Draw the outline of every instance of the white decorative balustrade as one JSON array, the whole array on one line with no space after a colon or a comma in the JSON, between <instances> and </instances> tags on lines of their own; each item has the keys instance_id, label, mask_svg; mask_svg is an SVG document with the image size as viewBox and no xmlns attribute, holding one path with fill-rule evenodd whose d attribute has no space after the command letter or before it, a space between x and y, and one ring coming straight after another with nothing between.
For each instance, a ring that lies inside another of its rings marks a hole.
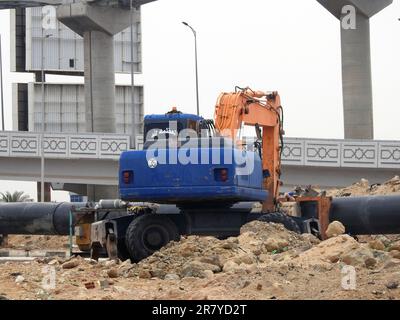
<instances>
[{"instance_id":1,"label":"white decorative balustrade","mask_svg":"<svg viewBox=\"0 0 400 320\"><path fill-rule=\"evenodd\" d=\"M43 137L44 154L46 158L61 159L111 159L118 160L120 154L130 148L130 139L128 135L106 134L57 134L45 133ZM41 157L41 141L42 133L18 132L0 132L0 157Z\"/></svg>"},{"instance_id":2,"label":"white decorative balustrade","mask_svg":"<svg viewBox=\"0 0 400 320\"><path fill-rule=\"evenodd\" d=\"M282 158L283 165L290 166L360 168L400 169L400 141L368 141L346 140L333 140L290 138L286 138ZM46 158L59 159L104 159L117 160L122 152L130 149L130 139L129 135L107 134L58 134L44 133L44 149ZM41 133L21 132L0 132L0 157L41 157ZM141 147L143 143L143 137L138 137L138 146Z\"/></svg>"},{"instance_id":3,"label":"white decorative balustrade","mask_svg":"<svg viewBox=\"0 0 400 320\"><path fill-rule=\"evenodd\" d=\"M359 168L367 168L400 169L400 141L369 141L347 140L329 140L286 138L284 146L282 160L284 165L328 167Z\"/></svg>"}]
</instances>

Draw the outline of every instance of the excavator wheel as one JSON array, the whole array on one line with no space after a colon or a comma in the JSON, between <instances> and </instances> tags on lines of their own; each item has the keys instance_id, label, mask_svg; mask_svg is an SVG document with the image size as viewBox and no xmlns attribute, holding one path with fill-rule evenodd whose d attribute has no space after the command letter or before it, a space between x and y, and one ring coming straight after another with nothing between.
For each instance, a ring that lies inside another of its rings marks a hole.
<instances>
[{"instance_id":1,"label":"excavator wheel","mask_svg":"<svg viewBox=\"0 0 400 320\"><path fill-rule=\"evenodd\" d=\"M283 213L279 212L265 214L256 220L268 223L274 223L281 224L287 229L296 233L300 234L301 232L300 228L296 221L289 216Z\"/></svg>"},{"instance_id":2,"label":"excavator wheel","mask_svg":"<svg viewBox=\"0 0 400 320\"><path fill-rule=\"evenodd\" d=\"M179 241L180 235L177 227L168 217L152 214L145 214L133 220L126 231L126 247L133 262L137 262L151 255L156 251L160 249L172 241Z\"/></svg>"}]
</instances>

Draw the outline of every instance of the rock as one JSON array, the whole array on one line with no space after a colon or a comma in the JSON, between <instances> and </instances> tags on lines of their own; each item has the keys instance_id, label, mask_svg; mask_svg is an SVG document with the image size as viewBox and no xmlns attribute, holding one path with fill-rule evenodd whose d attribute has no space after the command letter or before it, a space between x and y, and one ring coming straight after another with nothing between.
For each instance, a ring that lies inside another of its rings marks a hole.
<instances>
[{"instance_id":1,"label":"rock","mask_svg":"<svg viewBox=\"0 0 400 320\"><path fill-rule=\"evenodd\" d=\"M102 279L104 280L99 280L99 284L101 289L105 289L109 288L110 284L108 280L106 279Z\"/></svg>"},{"instance_id":2,"label":"rock","mask_svg":"<svg viewBox=\"0 0 400 320\"><path fill-rule=\"evenodd\" d=\"M207 279L210 279L214 277L214 272L210 270L205 270L204 273Z\"/></svg>"},{"instance_id":3,"label":"rock","mask_svg":"<svg viewBox=\"0 0 400 320\"><path fill-rule=\"evenodd\" d=\"M332 254L334 255L330 255L326 258L332 263L337 263L340 259L340 255L338 254Z\"/></svg>"},{"instance_id":4,"label":"rock","mask_svg":"<svg viewBox=\"0 0 400 320\"><path fill-rule=\"evenodd\" d=\"M25 279L22 275L18 275L15 280L15 283L20 284L24 282L25 280Z\"/></svg>"},{"instance_id":5,"label":"rock","mask_svg":"<svg viewBox=\"0 0 400 320\"><path fill-rule=\"evenodd\" d=\"M376 266L377 262L378 261L374 258L367 258L365 261L365 266L370 269Z\"/></svg>"},{"instance_id":6,"label":"rock","mask_svg":"<svg viewBox=\"0 0 400 320\"><path fill-rule=\"evenodd\" d=\"M399 282L395 281L391 281L387 283L386 286L388 289L393 290L397 289L399 286Z\"/></svg>"},{"instance_id":7,"label":"rock","mask_svg":"<svg viewBox=\"0 0 400 320\"><path fill-rule=\"evenodd\" d=\"M240 289L240 290L245 288L249 286L251 283L250 281L241 279L235 284L235 288Z\"/></svg>"},{"instance_id":8,"label":"rock","mask_svg":"<svg viewBox=\"0 0 400 320\"><path fill-rule=\"evenodd\" d=\"M223 272L227 272L236 270L237 268L238 270L239 265L233 261L231 260L230 260L226 262L223 267Z\"/></svg>"},{"instance_id":9,"label":"rock","mask_svg":"<svg viewBox=\"0 0 400 320\"><path fill-rule=\"evenodd\" d=\"M260 262L264 263L268 263L272 260L272 256L268 254L261 254L258 258Z\"/></svg>"},{"instance_id":10,"label":"rock","mask_svg":"<svg viewBox=\"0 0 400 320\"><path fill-rule=\"evenodd\" d=\"M56 259L51 260L49 263L48 261L48 265L55 266L53 265L58 265L59 263L60 262Z\"/></svg>"},{"instance_id":11,"label":"rock","mask_svg":"<svg viewBox=\"0 0 400 320\"><path fill-rule=\"evenodd\" d=\"M152 277L158 278L160 279L164 279L164 278L166 274L167 273L163 270L158 268L155 268L150 271Z\"/></svg>"},{"instance_id":12,"label":"rock","mask_svg":"<svg viewBox=\"0 0 400 320\"><path fill-rule=\"evenodd\" d=\"M107 271L107 275L111 278L117 278L119 277L119 273L117 269L113 268Z\"/></svg>"},{"instance_id":13,"label":"rock","mask_svg":"<svg viewBox=\"0 0 400 320\"><path fill-rule=\"evenodd\" d=\"M62 268L65 269L71 269L75 268L80 265L80 261L76 259L71 259L73 260L70 260L62 264Z\"/></svg>"},{"instance_id":14,"label":"rock","mask_svg":"<svg viewBox=\"0 0 400 320\"><path fill-rule=\"evenodd\" d=\"M17 277L23 274L19 272L12 272L14 273L10 273L10 276L15 277Z\"/></svg>"},{"instance_id":15,"label":"rock","mask_svg":"<svg viewBox=\"0 0 400 320\"><path fill-rule=\"evenodd\" d=\"M301 235L302 239L306 240L304 241L309 241L310 243L314 245L318 245L322 241L313 235L314 234L307 233Z\"/></svg>"},{"instance_id":16,"label":"rock","mask_svg":"<svg viewBox=\"0 0 400 320\"><path fill-rule=\"evenodd\" d=\"M390 269L395 267L399 267L400 265L400 260L396 259L392 259L386 263L383 267L383 269Z\"/></svg>"},{"instance_id":17,"label":"rock","mask_svg":"<svg viewBox=\"0 0 400 320\"><path fill-rule=\"evenodd\" d=\"M189 243L185 243L187 244L183 244L180 249L180 255L183 257L188 257L192 256L196 249L194 245Z\"/></svg>"},{"instance_id":18,"label":"rock","mask_svg":"<svg viewBox=\"0 0 400 320\"><path fill-rule=\"evenodd\" d=\"M360 244L353 238L347 235L340 235L342 236L334 237L320 243L320 244L298 254L298 257L292 259L296 262L296 264L307 266L322 265L331 266L331 263L335 263L338 262L338 257L341 259L348 254L359 248ZM360 262L364 265L364 259ZM372 252L369 257L373 257Z\"/></svg>"},{"instance_id":19,"label":"rock","mask_svg":"<svg viewBox=\"0 0 400 320\"><path fill-rule=\"evenodd\" d=\"M355 266L360 266L369 268L370 267L375 266L377 262L373 255L371 251L365 248L361 247L359 248L349 252L348 253L341 257L341 261L346 264L348 265Z\"/></svg>"},{"instance_id":20,"label":"rock","mask_svg":"<svg viewBox=\"0 0 400 320\"><path fill-rule=\"evenodd\" d=\"M377 239L381 241L383 243L385 247L388 247L391 243L390 239L387 237L383 235L379 235L374 238Z\"/></svg>"},{"instance_id":21,"label":"rock","mask_svg":"<svg viewBox=\"0 0 400 320\"><path fill-rule=\"evenodd\" d=\"M345 229L344 225L341 222L337 221L333 221L328 227L326 231L326 236L329 238L337 237L337 236L345 234Z\"/></svg>"},{"instance_id":22,"label":"rock","mask_svg":"<svg viewBox=\"0 0 400 320\"><path fill-rule=\"evenodd\" d=\"M283 249L289 245L288 241L284 240L285 239L268 238L264 245L268 252L279 251L283 250Z\"/></svg>"},{"instance_id":23,"label":"rock","mask_svg":"<svg viewBox=\"0 0 400 320\"><path fill-rule=\"evenodd\" d=\"M104 266L107 268L109 268L113 267L117 265L117 261L115 260L109 260L104 262Z\"/></svg>"},{"instance_id":24,"label":"rock","mask_svg":"<svg viewBox=\"0 0 400 320\"><path fill-rule=\"evenodd\" d=\"M399 176L395 176L394 178L386 182L385 185L399 185L400 183L400 178Z\"/></svg>"},{"instance_id":25,"label":"rock","mask_svg":"<svg viewBox=\"0 0 400 320\"><path fill-rule=\"evenodd\" d=\"M383 251L385 250L385 246L381 240L377 239L370 241L368 244L371 249Z\"/></svg>"},{"instance_id":26,"label":"rock","mask_svg":"<svg viewBox=\"0 0 400 320\"><path fill-rule=\"evenodd\" d=\"M359 186L360 186L364 188L369 188L370 184L368 180L366 179L361 179L359 183L358 182Z\"/></svg>"},{"instance_id":27,"label":"rock","mask_svg":"<svg viewBox=\"0 0 400 320\"><path fill-rule=\"evenodd\" d=\"M152 277L151 273L147 270L145 270L141 269L138 274L138 277L141 279L151 279Z\"/></svg>"},{"instance_id":28,"label":"rock","mask_svg":"<svg viewBox=\"0 0 400 320\"><path fill-rule=\"evenodd\" d=\"M190 277L201 278L205 278L206 276L205 272L203 271L210 270L214 272L220 272L221 268L218 266L212 264L204 263L197 261L193 261L195 262L190 262L185 264L179 274L182 278Z\"/></svg>"},{"instance_id":29,"label":"rock","mask_svg":"<svg viewBox=\"0 0 400 320\"><path fill-rule=\"evenodd\" d=\"M221 247L224 249L229 250L234 250L238 248L238 244L237 241L232 241L232 238L231 238L227 239L227 240L223 242Z\"/></svg>"},{"instance_id":30,"label":"rock","mask_svg":"<svg viewBox=\"0 0 400 320\"><path fill-rule=\"evenodd\" d=\"M395 251L393 250L400 251L400 241L398 241L394 243L389 246L389 251Z\"/></svg>"},{"instance_id":31,"label":"rock","mask_svg":"<svg viewBox=\"0 0 400 320\"><path fill-rule=\"evenodd\" d=\"M4 300L9 300L6 296L2 295L0 295L0 302L2 300L6 301Z\"/></svg>"},{"instance_id":32,"label":"rock","mask_svg":"<svg viewBox=\"0 0 400 320\"><path fill-rule=\"evenodd\" d=\"M119 269L127 269L133 266L132 265L132 264L130 259L128 259L126 260L119 265Z\"/></svg>"},{"instance_id":33,"label":"rock","mask_svg":"<svg viewBox=\"0 0 400 320\"><path fill-rule=\"evenodd\" d=\"M226 241L231 243L238 244L239 244L239 242L238 238L234 237L229 237Z\"/></svg>"},{"instance_id":34,"label":"rock","mask_svg":"<svg viewBox=\"0 0 400 320\"><path fill-rule=\"evenodd\" d=\"M234 258L234 262L238 264L239 265L243 263L244 264L251 265L255 263L256 261L255 257L253 254L249 254L243 253Z\"/></svg>"},{"instance_id":35,"label":"rock","mask_svg":"<svg viewBox=\"0 0 400 320\"><path fill-rule=\"evenodd\" d=\"M396 259L400 259L400 251L396 250L392 250L391 252L390 250L390 256Z\"/></svg>"},{"instance_id":36,"label":"rock","mask_svg":"<svg viewBox=\"0 0 400 320\"><path fill-rule=\"evenodd\" d=\"M266 244L264 244L267 251L270 252L277 250L278 250L279 247L277 243L276 239L272 238L270 238L264 243Z\"/></svg>"},{"instance_id":37,"label":"rock","mask_svg":"<svg viewBox=\"0 0 400 320\"><path fill-rule=\"evenodd\" d=\"M210 270L214 272L215 273L221 272L222 268L218 265L206 263L201 262L197 261L194 262L199 265L199 269L200 267L203 271L206 270Z\"/></svg>"},{"instance_id":38,"label":"rock","mask_svg":"<svg viewBox=\"0 0 400 320\"><path fill-rule=\"evenodd\" d=\"M167 274L164 278L164 280L180 280L180 279L179 275L175 274Z\"/></svg>"},{"instance_id":39,"label":"rock","mask_svg":"<svg viewBox=\"0 0 400 320\"><path fill-rule=\"evenodd\" d=\"M213 255L211 256L207 256L200 259L200 262L217 266L220 268L224 267L219 256L217 255Z\"/></svg>"}]
</instances>

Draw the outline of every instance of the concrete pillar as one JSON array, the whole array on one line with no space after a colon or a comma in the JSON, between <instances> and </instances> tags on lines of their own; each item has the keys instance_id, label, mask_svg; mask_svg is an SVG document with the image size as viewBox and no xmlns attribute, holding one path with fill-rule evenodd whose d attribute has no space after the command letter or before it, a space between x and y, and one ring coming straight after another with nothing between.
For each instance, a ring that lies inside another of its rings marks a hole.
<instances>
[{"instance_id":1,"label":"concrete pillar","mask_svg":"<svg viewBox=\"0 0 400 320\"><path fill-rule=\"evenodd\" d=\"M344 112L344 121L345 139L374 139L373 114L372 79L371 70L370 35L370 27L369 18L358 12L356 16L357 26L356 30L341 28L342 66L343 102Z\"/></svg>"},{"instance_id":2,"label":"concrete pillar","mask_svg":"<svg viewBox=\"0 0 400 320\"><path fill-rule=\"evenodd\" d=\"M59 20L75 32L81 35L84 39L84 47L85 67L84 69L85 83L86 126L87 132L110 133L116 133L115 102L115 78L114 55L114 47L113 36L128 27L130 23L130 14L129 10L107 6L99 6L95 4L83 3L74 3L66 5L59 6L57 10L57 16ZM88 186L87 194L90 201L97 201L101 199L114 199L118 197L118 189L114 186Z\"/></svg>"},{"instance_id":3,"label":"concrete pillar","mask_svg":"<svg viewBox=\"0 0 400 320\"><path fill-rule=\"evenodd\" d=\"M370 31L369 18L382 10L393 2L393 0L316 0L337 18L341 21L343 18L348 16L349 12L344 10L345 6L351 5L355 10L355 28L345 28L340 23L341 31L342 67L344 122L345 139L374 139L373 114L372 79L371 70Z\"/></svg>"},{"instance_id":4,"label":"concrete pillar","mask_svg":"<svg viewBox=\"0 0 400 320\"><path fill-rule=\"evenodd\" d=\"M101 31L86 31L84 34L84 50L85 62L84 60L85 88L86 120L86 128L88 132L112 133L116 133L115 104L115 80L114 57L114 47L113 36Z\"/></svg>"}]
</instances>

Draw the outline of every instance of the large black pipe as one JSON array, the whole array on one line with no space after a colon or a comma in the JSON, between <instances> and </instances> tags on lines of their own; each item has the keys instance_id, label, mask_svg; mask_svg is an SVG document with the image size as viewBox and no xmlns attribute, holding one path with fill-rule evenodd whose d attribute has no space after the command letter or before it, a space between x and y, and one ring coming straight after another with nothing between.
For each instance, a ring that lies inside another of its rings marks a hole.
<instances>
[{"instance_id":1,"label":"large black pipe","mask_svg":"<svg viewBox=\"0 0 400 320\"><path fill-rule=\"evenodd\" d=\"M70 213L76 204L69 203L0 203L0 234L43 235L69 235L70 230ZM73 224L74 222L74 215L73 217Z\"/></svg>"},{"instance_id":2,"label":"large black pipe","mask_svg":"<svg viewBox=\"0 0 400 320\"><path fill-rule=\"evenodd\" d=\"M348 233L355 235L382 234L400 234L400 196L374 196L370 197L338 198L333 199L330 215L330 221L339 221L344 224ZM0 204L0 234L54 235L68 235L70 223L69 219L70 213L76 206L82 207L88 204L57 203L12 203ZM75 223L75 218L73 214L73 223ZM122 215L119 211L117 215Z\"/></svg>"},{"instance_id":3,"label":"large black pipe","mask_svg":"<svg viewBox=\"0 0 400 320\"><path fill-rule=\"evenodd\" d=\"M339 221L343 223L346 228L346 232L355 235L393 234L400 234L400 196L368 196L364 197L334 198L332 204L330 215L330 221Z\"/></svg>"}]
</instances>

